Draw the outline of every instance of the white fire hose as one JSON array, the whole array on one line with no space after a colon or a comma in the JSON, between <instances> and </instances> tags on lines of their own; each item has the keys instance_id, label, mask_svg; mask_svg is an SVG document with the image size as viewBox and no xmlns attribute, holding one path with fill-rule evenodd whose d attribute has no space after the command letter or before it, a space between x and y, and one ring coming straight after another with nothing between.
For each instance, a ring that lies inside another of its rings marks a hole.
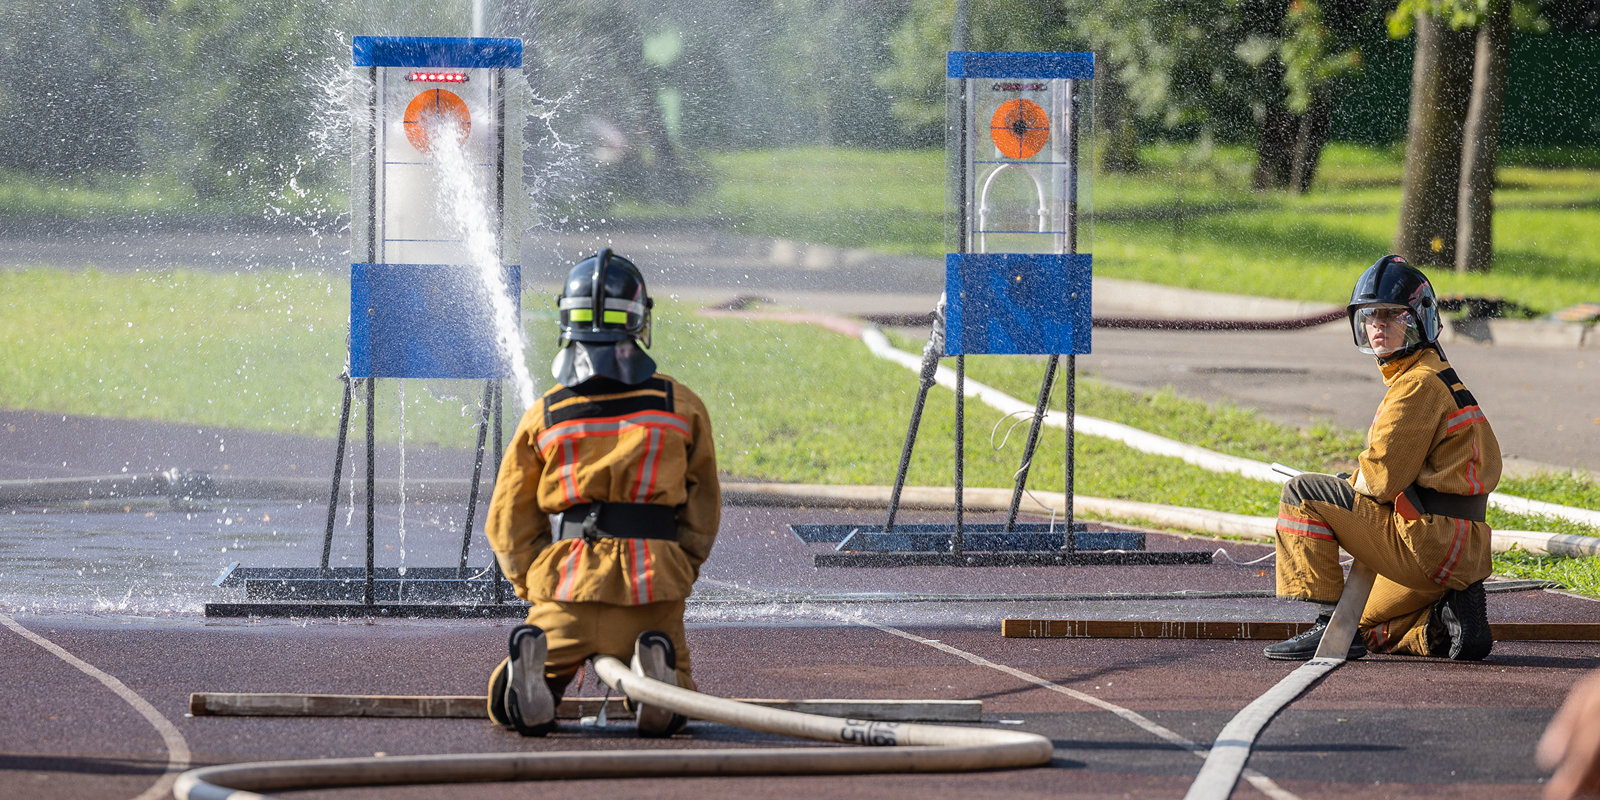
<instances>
[{"instance_id":1,"label":"white fire hose","mask_svg":"<svg viewBox=\"0 0 1600 800\"><path fill-rule=\"evenodd\" d=\"M596 656L593 661L599 679L638 703L666 708L689 717L757 731L838 743L864 745L868 748L770 748L435 755L307 760L230 764L191 770L178 777L173 791L177 800L271 800L259 792L408 784L670 776L802 775L971 771L1039 766L1049 762L1053 754L1053 742L1037 734L978 728L853 720L760 707L686 690L638 675L612 656Z\"/></svg>"}]
</instances>

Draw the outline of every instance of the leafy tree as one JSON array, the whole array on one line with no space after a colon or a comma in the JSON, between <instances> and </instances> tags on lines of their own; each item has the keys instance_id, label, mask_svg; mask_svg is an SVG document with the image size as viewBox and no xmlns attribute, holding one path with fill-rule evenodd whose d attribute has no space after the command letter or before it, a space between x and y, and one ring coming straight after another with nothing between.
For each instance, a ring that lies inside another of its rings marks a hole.
<instances>
[{"instance_id":1,"label":"leafy tree","mask_svg":"<svg viewBox=\"0 0 1600 800\"><path fill-rule=\"evenodd\" d=\"M830 145L889 147L906 143L900 127L891 121L881 93L872 83L872 76L891 62L886 40L905 14L909 0L778 0L770 4L773 33L762 48L771 80L769 97L762 105L785 114L787 125L759 114L780 130L768 132L793 141Z\"/></svg>"},{"instance_id":2,"label":"leafy tree","mask_svg":"<svg viewBox=\"0 0 1600 800\"><path fill-rule=\"evenodd\" d=\"M931 144L943 141L946 62L954 19L954 0L912 0L908 11L889 39L891 63L876 75L875 84L889 92L891 112L916 143ZM966 48L975 51L1057 51L1089 49L1069 20L1085 0L972 0L970 7Z\"/></svg>"},{"instance_id":3,"label":"leafy tree","mask_svg":"<svg viewBox=\"0 0 1600 800\"><path fill-rule=\"evenodd\" d=\"M0 167L63 178L98 172L136 173L142 165L136 135L140 97L122 62L130 49L121 0L68 0L59 3L40 0L9 0L0 14L0 116L7 121L6 147L0 149Z\"/></svg>"},{"instance_id":4,"label":"leafy tree","mask_svg":"<svg viewBox=\"0 0 1600 800\"><path fill-rule=\"evenodd\" d=\"M1343 79L1360 68L1360 57L1355 45L1362 23L1375 21L1361 0L1226 0L1222 3L1143 1L1089 6L1080 23L1092 43L1116 66L1111 76L1126 87L1140 115L1170 130L1191 129L1204 139L1253 140L1257 147L1256 188L1307 189L1312 180Z\"/></svg>"},{"instance_id":5,"label":"leafy tree","mask_svg":"<svg viewBox=\"0 0 1600 800\"><path fill-rule=\"evenodd\" d=\"M1400 0L1389 17L1390 34L1398 39L1415 31L1415 53L1400 218L1393 244L1394 250L1420 265L1448 264L1460 271L1488 271L1492 263L1493 190L1509 60L1509 39L1514 20L1519 28L1538 31L1549 28L1534 5L1505 0Z\"/></svg>"},{"instance_id":6,"label":"leafy tree","mask_svg":"<svg viewBox=\"0 0 1600 800\"><path fill-rule=\"evenodd\" d=\"M1277 56L1282 67L1283 101L1267 108L1259 141L1255 188L1287 188L1300 194L1308 190L1328 137L1335 100L1347 77L1359 71L1362 59L1355 40L1364 21L1364 3L1334 0L1331 13L1315 0L1292 0L1288 6Z\"/></svg>"},{"instance_id":7,"label":"leafy tree","mask_svg":"<svg viewBox=\"0 0 1600 800\"><path fill-rule=\"evenodd\" d=\"M1362 24L1378 23L1363 0L1130 0L1113 4L1085 0L973 0L968 49L1056 50L1093 49L1100 60L1096 110L1110 146L1105 165L1114 168L1135 167L1133 118L1180 136L1198 136L1201 140L1256 141L1258 148L1257 186L1261 188L1309 186L1343 78L1360 67L1355 42ZM879 84L895 92L895 116L915 132L936 131L942 122L943 54L951 26L951 0L915 0L905 22L890 41L895 64L879 75Z\"/></svg>"},{"instance_id":8,"label":"leafy tree","mask_svg":"<svg viewBox=\"0 0 1600 800\"><path fill-rule=\"evenodd\" d=\"M331 11L327 0L148 0L127 10L135 49L124 62L124 79L140 86L139 137L147 164L180 177L202 199L260 202L278 192L306 159L310 132L330 114L345 110L326 108L322 84L341 75L349 61L333 57L341 49L324 30Z\"/></svg>"}]
</instances>

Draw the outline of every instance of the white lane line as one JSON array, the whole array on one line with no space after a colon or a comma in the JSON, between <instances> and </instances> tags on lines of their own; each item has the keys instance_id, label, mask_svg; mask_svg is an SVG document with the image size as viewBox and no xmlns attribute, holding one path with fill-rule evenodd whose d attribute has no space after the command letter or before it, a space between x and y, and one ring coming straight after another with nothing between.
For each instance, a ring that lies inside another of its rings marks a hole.
<instances>
[{"instance_id":1,"label":"white lane line","mask_svg":"<svg viewBox=\"0 0 1600 800\"><path fill-rule=\"evenodd\" d=\"M6 615L0 613L0 624L8 628L99 681L140 713L160 734L169 753L169 760L165 774L153 785L132 800L160 800L171 796L172 787L178 775L190 766L191 756L190 749L180 731L148 702L115 677L82 660L49 640L28 630Z\"/></svg>"},{"instance_id":2,"label":"white lane line","mask_svg":"<svg viewBox=\"0 0 1600 800\"><path fill-rule=\"evenodd\" d=\"M1023 671L997 663L939 641L927 639L901 630L827 609L819 609L833 618L871 628L940 650L974 664L999 671L1024 681L1064 695L1109 712L1161 739L1186 750L1204 760L1209 753L1208 749L1138 713L1077 690L1071 689ZM1268 777L1254 769L1246 769L1240 774L1254 787L1273 800L1301 800L1298 796L1280 787ZM744 592L758 596L770 594L750 587L708 578L699 578L700 582Z\"/></svg>"},{"instance_id":3,"label":"white lane line","mask_svg":"<svg viewBox=\"0 0 1600 800\"><path fill-rule=\"evenodd\" d=\"M1206 748L1136 712L1082 692L1068 688L1018 669L992 661L936 640L932 640L904 631L865 620L853 619L857 623L951 654L976 665L994 669L1045 689L1056 692L1109 712L1161 739L1182 748L1203 759L1210 753ZM1274 800L1299 800L1298 796L1282 788L1265 775L1252 769L1243 771L1242 776L1255 788Z\"/></svg>"}]
</instances>

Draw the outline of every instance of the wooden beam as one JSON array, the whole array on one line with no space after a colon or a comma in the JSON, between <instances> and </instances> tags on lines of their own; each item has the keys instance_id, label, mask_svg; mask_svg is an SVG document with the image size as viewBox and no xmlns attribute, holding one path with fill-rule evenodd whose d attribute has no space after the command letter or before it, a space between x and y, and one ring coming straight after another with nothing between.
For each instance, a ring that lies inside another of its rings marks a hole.
<instances>
[{"instance_id":1,"label":"wooden beam","mask_svg":"<svg viewBox=\"0 0 1600 800\"><path fill-rule=\"evenodd\" d=\"M1002 636L1012 638L1147 638L1170 639L1244 639L1281 640L1289 638L1310 627L1312 623L1226 621L1075 620L1004 619L1002 623Z\"/></svg>"},{"instance_id":2,"label":"wooden beam","mask_svg":"<svg viewBox=\"0 0 1600 800\"><path fill-rule=\"evenodd\" d=\"M486 699L482 696L378 696L269 693L191 693L190 712L193 716L251 716L487 719ZM778 709L865 720L901 722L981 722L982 700L887 700L823 699L809 700L741 699L737 702ZM557 719L575 719L598 715L604 702L608 719L631 719L633 715L624 708L621 696L607 698L564 698L557 708Z\"/></svg>"},{"instance_id":3,"label":"wooden beam","mask_svg":"<svg viewBox=\"0 0 1600 800\"><path fill-rule=\"evenodd\" d=\"M1072 620L1006 619L1002 621L1001 636L1009 638L1144 638L1167 639L1224 639L1282 641L1311 627L1310 622L1221 621ZM1491 624L1491 631L1496 641L1600 641L1600 623L1551 623L1510 622Z\"/></svg>"},{"instance_id":4,"label":"wooden beam","mask_svg":"<svg viewBox=\"0 0 1600 800\"><path fill-rule=\"evenodd\" d=\"M1490 627L1494 639L1502 641L1600 641L1600 623L1491 623Z\"/></svg>"}]
</instances>

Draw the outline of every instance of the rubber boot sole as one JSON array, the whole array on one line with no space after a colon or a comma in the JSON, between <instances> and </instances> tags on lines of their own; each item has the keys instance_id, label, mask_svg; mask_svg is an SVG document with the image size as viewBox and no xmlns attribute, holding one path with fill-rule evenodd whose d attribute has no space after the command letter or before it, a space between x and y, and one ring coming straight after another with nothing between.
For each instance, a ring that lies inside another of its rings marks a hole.
<instances>
[{"instance_id":1,"label":"rubber boot sole","mask_svg":"<svg viewBox=\"0 0 1600 800\"><path fill-rule=\"evenodd\" d=\"M540 628L530 625L520 625L512 630L509 642L510 654L507 665L505 712L514 729L523 736L541 737L556 729L555 703L544 676L548 652L545 634Z\"/></svg>"},{"instance_id":2,"label":"rubber boot sole","mask_svg":"<svg viewBox=\"0 0 1600 800\"><path fill-rule=\"evenodd\" d=\"M1449 592L1431 609L1426 631L1427 645L1431 656L1461 661L1480 661L1492 652L1493 640L1486 613L1486 596L1480 581L1462 590Z\"/></svg>"},{"instance_id":3,"label":"rubber boot sole","mask_svg":"<svg viewBox=\"0 0 1600 800\"><path fill-rule=\"evenodd\" d=\"M670 638L661 632L647 631L639 636L631 664L632 672L677 687L675 648ZM647 704L638 704L635 708L639 736L650 738L662 738L670 736L682 729L687 722L687 718L668 709Z\"/></svg>"}]
</instances>

